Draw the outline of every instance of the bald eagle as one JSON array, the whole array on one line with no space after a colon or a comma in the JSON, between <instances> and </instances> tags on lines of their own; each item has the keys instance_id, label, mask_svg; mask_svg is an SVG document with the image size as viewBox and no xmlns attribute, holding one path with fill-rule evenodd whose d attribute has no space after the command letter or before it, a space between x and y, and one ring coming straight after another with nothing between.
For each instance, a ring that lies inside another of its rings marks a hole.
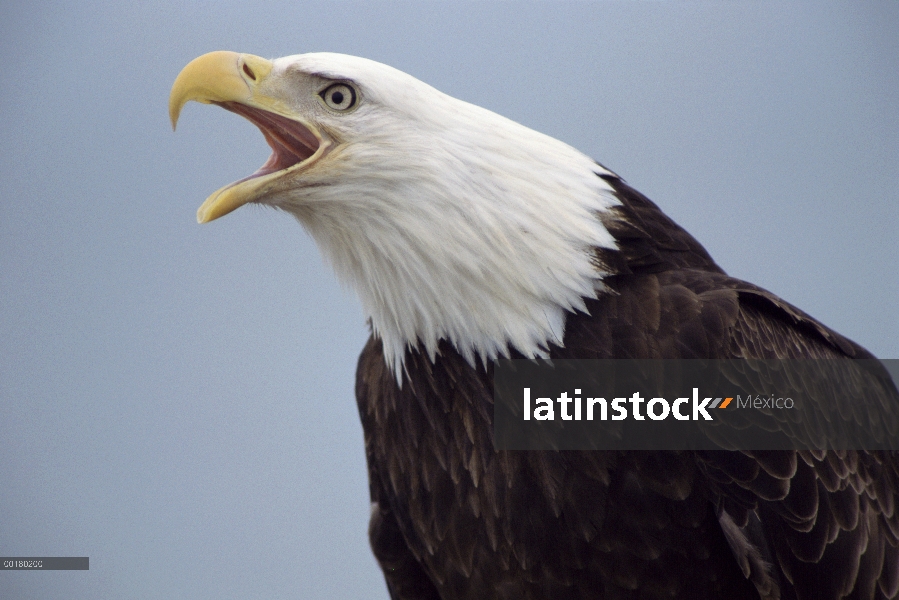
<instances>
[{"instance_id":1,"label":"bald eagle","mask_svg":"<svg viewBox=\"0 0 899 600\"><path fill-rule=\"evenodd\" d=\"M899 592L899 457L892 451L498 452L492 442L493 371L496 358L873 358L870 353L769 292L728 276L693 237L610 170L565 144L484 109L453 98L391 67L356 57L321 52L270 60L247 54L214 51L189 63L174 82L169 106L173 127L188 100L216 104L257 124L273 153L255 173L213 193L198 210L199 223L209 222L249 202L273 206L296 216L338 275L357 292L373 333L360 357L355 391L365 436L372 506L370 540L393 600L455 599L742 598L897 598Z\"/></svg>"}]
</instances>

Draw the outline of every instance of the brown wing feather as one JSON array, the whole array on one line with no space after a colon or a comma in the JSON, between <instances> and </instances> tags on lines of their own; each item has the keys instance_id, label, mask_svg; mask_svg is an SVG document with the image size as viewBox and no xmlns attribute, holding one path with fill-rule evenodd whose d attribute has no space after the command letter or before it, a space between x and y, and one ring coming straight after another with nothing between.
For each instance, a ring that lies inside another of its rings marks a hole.
<instances>
[{"instance_id":1,"label":"brown wing feather","mask_svg":"<svg viewBox=\"0 0 899 600\"><path fill-rule=\"evenodd\" d=\"M434 363L413 349L405 356L407 376L401 389L385 367L380 342L372 338L361 355L357 377L357 397L365 434L373 507L371 542L394 600L477 598L541 599L634 598L894 598L899 596L899 457L891 452L495 452L492 443L492 368L471 368L452 347L443 344ZM622 244L619 252L597 251L596 262L615 274L606 280L610 292L586 303L589 312L569 316L564 347L551 348L553 358L654 358L871 357L866 351L770 293L725 275L696 241L646 199L620 181L609 177L623 204L604 220Z\"/></svg>"}]
</instances>

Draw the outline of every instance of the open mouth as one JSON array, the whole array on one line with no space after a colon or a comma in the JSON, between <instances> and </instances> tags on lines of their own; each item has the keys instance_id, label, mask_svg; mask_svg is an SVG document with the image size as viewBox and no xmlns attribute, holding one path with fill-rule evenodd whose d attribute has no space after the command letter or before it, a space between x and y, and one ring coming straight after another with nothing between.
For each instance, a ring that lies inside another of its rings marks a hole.
<instances>
[{"instance_id":1,"label":"open mouth","mask_svg":"<svg viewBox=\"0 0 899 600\"><path fill-rule=\"evenodd\" d=\"M337 142L300 115L295 115L278 97L278 85L274 85L276 97L266 95L266 84L274 69L272 61L251 55L224 51L218 51L201 55L183 68L173 84L169 100L169 115L174 129L183 106L190 101L214 104L244 117L260 129L273 152L260 168L250 175L223 187L211 194L197 210L197 220L201 223L212 221L248 203L267 203L276 206L286 198L286 193L303 186L302 176L328 154Z\"/></svg>"},{"instance_id":2,"label":"open mouth","mask_svg":"<svg viewBox=\"0 0 899 600\"><path fill-rule=\"evenodd\" d=\"M266 162L252 174L234 182L232 186L248 180L290 168L312 157L320 148L321 140L311 131L301 123L273 113L233 101L214 102L214 103L249 120L259 128L273 152Z\"/></svg>"}]
</instances>

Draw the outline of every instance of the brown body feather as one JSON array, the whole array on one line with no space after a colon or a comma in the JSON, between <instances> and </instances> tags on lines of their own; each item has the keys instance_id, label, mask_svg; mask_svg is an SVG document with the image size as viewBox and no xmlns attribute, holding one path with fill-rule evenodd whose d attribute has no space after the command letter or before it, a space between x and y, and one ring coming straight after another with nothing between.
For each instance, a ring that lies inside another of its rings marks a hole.
<instances>
[{"instance_id":1,"label":"brown body feather","mask_svg":"<svg viewBox=\"0 0 899 600\"><path fill-rule=\"evenodd\" d=\"M492 442L492 368L473 368L445 341L434 363L417 350L407 351L402 388L385 364L379 340L371 339L360 357L356 390L366 441L372 502L371 541L394 600L459 599L562 600L636 598L899 598L899 456L891 452L496 452ZM690 235L671 221L654 204L616 178L608 177L623 205L604 216L604 223L619 242L619 251L597 251L596 263L612 275L605 279L609 292L587 302L589 313L569 314L563 347L551 347L552 358L872 358L869 353L767 291L727 276Z\"/></svg>"}]
</instances>

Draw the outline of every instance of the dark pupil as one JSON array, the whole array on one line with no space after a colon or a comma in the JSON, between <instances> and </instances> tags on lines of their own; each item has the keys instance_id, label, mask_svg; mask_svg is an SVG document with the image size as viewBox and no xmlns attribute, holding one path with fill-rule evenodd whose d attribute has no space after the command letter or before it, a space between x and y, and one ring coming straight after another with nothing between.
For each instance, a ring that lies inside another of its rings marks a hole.
<instances>
[{"instance_id":1,"label":"dark pupil","mask_svg":"<svg viewBox=\"0 0 899 600\"><path fill-rule=\"evenodd\" d=\"M336 104L342 104L343 100L344 100L344 96L341 92L337 91L332 94L332 101Z\"/></svg>"}]
</instances>

